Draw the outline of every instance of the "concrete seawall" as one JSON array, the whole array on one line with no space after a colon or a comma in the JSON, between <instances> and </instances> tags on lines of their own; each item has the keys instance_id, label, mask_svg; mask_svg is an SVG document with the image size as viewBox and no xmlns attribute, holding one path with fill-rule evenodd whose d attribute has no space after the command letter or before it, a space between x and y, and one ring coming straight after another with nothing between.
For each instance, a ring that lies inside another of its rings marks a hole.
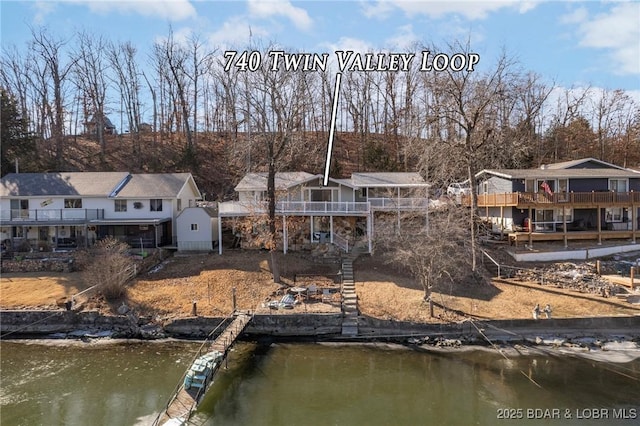
<instances>
[{"instance_id":1,"label":"concrete seawall","mask_svg":"<svg viewBox=\"0 0 640 426\"><path fill-rule=\"evenodd\" d=\"M224 318L204 317L179 318L165 321L161 324L146 318L136 318L124 315L114 316L104 316L95 311L42 311L6 310L0 312L0 331L3 337L43 337L54 334L71 337L106 335L114 337L147 338L175 337L182 338L203 338L216 329L222 331L228 320ZM406 336L432 335L480 337L481 333L490 338L500 340L514 340L526 336L552 334L595 336L619 333L640 337L640 316L626 317L597 317L535 320L525 319L481 321L441 324L425 324L359 317L359 335L353 340L388 338ZM256 315L245 331L251 335L263 336L341 338L342 314L297 314L279 315Z\"/></svg>"}]
</instances>

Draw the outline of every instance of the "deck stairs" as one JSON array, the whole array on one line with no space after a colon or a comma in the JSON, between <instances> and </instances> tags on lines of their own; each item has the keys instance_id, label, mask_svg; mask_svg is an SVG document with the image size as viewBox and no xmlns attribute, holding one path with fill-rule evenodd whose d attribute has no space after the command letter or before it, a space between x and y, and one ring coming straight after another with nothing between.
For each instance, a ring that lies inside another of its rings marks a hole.
<instances>
[{"instance_id":1,"label":"deck stairs","mask_svg":"<svg viewBox=\"0 0 640 426\"><path fill-rule=\"evenodd\" d=\"M342 260L342 294L343 298L342 305L343 316L342 327L342 336L350 337L358 335L358 314L357 299L353 269L353 263L365 249L355 246L350 253L346 253Z\"/></svg>"}]
</instances>

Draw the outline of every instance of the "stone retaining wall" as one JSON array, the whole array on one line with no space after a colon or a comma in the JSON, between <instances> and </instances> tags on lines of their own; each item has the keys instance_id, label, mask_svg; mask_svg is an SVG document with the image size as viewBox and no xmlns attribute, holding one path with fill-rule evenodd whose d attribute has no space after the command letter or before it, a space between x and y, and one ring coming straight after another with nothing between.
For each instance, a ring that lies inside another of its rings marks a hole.
<instances>
[{"instance_id":1,"label":"stone retaining wall","mask_svg":"<svg viewBox=\"0 0 640 426\"><path fill-rule=\"evenodd\" d=\"M126 315L114 316L104 316L95 311L0 311L0 334L10 333L17 335L47 335L55 333L76 333L73 335L90 335L108 331L114 337L156 338L170 336L177 337L204 338L217 328L221 332L227 324L224 318L203 317L181 318L166 321L162 324L156 324L145 318L140 319ZM553 334L557 333L595 336L617 330L622 330L640 337L640 316L629 317L602 317L534 320L530 319L479 321L474 323L485 335L500 339L525 335ZM342 314L297 314L279 315L255 315L245 332L254 335L314 337L341 337ZM479 336L480 334L471 322L448 324L424 324L359 317L359 339L417 335Z\"/></svg>"}]
</instances>

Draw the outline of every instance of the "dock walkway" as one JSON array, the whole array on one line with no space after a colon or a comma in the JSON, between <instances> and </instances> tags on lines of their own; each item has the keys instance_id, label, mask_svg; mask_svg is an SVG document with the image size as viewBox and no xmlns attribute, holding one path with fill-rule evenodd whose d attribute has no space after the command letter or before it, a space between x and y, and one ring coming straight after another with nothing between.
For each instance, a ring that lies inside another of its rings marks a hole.
<instances>
[{"instance_id":1,"label":"dock walkway","mask_svg":"<svg viewBox=\"0 0 640 426\"><path fill-rule=\"evenodd\" d=\"M153 425L182 425L186 423L193 412L197 409L197 405L206 392L208 386L201 388L192 387L187 390L181 382L177 391L173 396L162 413L157 418ZM246 313L238 313L235 318L218 337L214 340L205 353L215 352L216 351L223 354L222 359L226 358L228 351L237 338L242 333L252 317ZM219 363L212 375L210 382L211 384L221 363Z\"/></svg>"}]
</instances>

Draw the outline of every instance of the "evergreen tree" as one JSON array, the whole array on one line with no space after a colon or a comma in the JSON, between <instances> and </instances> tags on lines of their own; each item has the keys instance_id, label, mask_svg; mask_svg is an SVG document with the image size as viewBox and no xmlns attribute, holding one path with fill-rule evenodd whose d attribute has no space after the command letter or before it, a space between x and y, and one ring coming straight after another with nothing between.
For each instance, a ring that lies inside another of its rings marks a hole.
<instances>
[{"instance_id":1,"label":"evergreen tree","mask_svg":"<svg viewBox=\"0 0 640 426\"><path fill-rule=\"evenodd\" d=\"M0 174L4 175L15 170L14 162L17 160L28 169L29 165L32 161L35 154L35 140L28 130L28 118L20 115L15 97L13 96L3 88L0 88L0 125L1 129L0 138L1 155Z\"/></svg>"}]
</instances>

